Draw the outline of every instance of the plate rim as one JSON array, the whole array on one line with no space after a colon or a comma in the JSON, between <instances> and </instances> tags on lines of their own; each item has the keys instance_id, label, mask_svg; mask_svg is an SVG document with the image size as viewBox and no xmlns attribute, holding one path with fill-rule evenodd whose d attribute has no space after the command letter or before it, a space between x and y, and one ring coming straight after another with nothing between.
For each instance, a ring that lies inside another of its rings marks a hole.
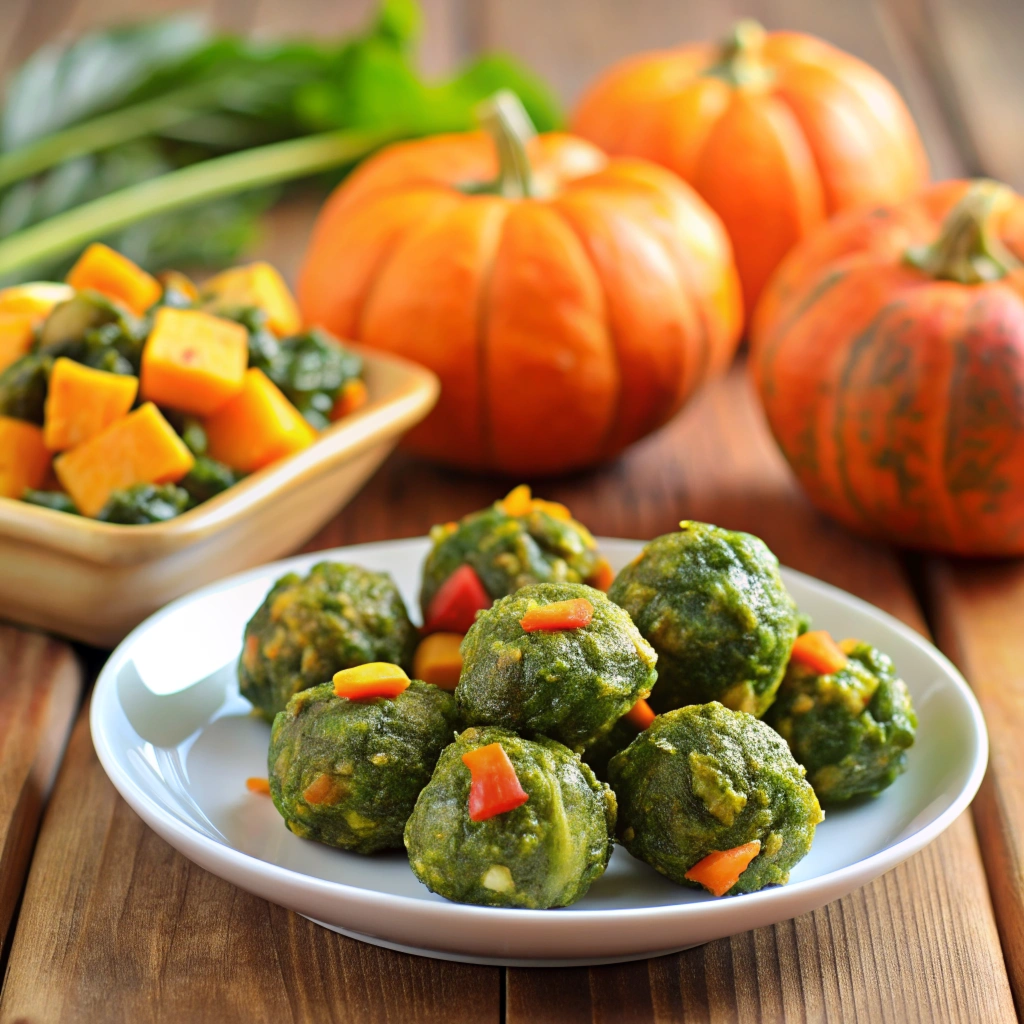
<instances>
[{"instance_id":1,"label":"plate rim","mask_svg":"<svg viewBox=\"0 0 1024 1024\"><path fill-rule=\"evenodd\" d=\"M712 916L731 917L741 904L738 900L706 900L651 906L581 910L570 907L547 910L484 907L396 894L306 874L262 859L211 838L167 812L122 769L104 727L102 709L117 691L114 669L136 637L193 600L230 589L258 576L288 571L297 565L336 558L352 559L354 553L373 547L422 549L430 540L421 536L350 545L294 555L228 576L180 597L144 620L113 650L97 677L90 706L90 734L101 765L120 795L153 828L166 839L172 832L187 848L198 847L211 859L300 890L307 896L341 896L358 903L371 902L379 912L430 916L442 924L452 924L466 918L518 927L543 919L549 932L571 932L587 921L597 926L605 920L624 925L642 920ZM888 871L932 842L958 818L974 799L986 771L989 754L988 734L981 708L971 688L954 664L921 634L886 611L857 596L799 570L783 567L784 573L883 620L886 625L942 666L968 711L976 751L967 778L947 808L910 835L877 852L838 869L796 882L743 895L742 906L750 908L751 917L777 904L795 901L813 904L814 897L832 889L847 892ZM598 546L645 544L650 541L597 536ZM172 841L176 848L194 861L193 855ZM538 966L550 958L538 958ZM241 884L223 874L233 884Z\"/></svg>"}]
</instances>

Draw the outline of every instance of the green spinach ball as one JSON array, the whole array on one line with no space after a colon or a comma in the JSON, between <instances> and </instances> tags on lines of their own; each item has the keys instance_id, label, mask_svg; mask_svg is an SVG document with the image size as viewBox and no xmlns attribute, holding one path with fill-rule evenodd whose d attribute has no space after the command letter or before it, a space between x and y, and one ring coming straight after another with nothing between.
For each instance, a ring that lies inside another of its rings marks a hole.
<instances>
[{"instance_id":1,"label":"green spinach ball","mask_svg":"<svg viewBox=\"0 0 1024 1024\"><path fill-rule=\"evenodd\" d=\"M619 803L618 838L629 852L678 884L699 887L684 875L711 852L730 850L758 839L761 849L728 893L750 893L769 885L785 883L793 866L809 852L816 826L824 818L814 792L781 736L748 713L732 711L716 701L702 705L691 705L659 716L626 749L612 758L607 771Z\"/></svg>"},{"instance_id":2,"label":"green spinach ball","mask_svg":"<svg viewBox=\"0 0 1024 1024\"><path fill-rule=\"evenodd\" d=\"M600 559L594 539L584 526L568 516L563 506L530 498L511 504L514 494L504 501L498 501L486 509L469 514L460 521L436 526L431 531L432 547L424 564L421 603L425 620L433 599L441 585L464 563L472 567L492 600L510 594L524 586L542 582L589 582L597 570Z\"/></svg>"},{"instance_id":3,"label":"green spinach ball","mask_svg":"<svg viewBox=\"0 0 1024 1024\"><path fill-rule=\"evenodd\" d=\"M747 533L729 531L708 524L684 521L677 532L651 540L640 556L617 575L608 596L627 611L658 654L659 683L650 702L658 713L715 699L729 708L761 716L771 703L783 675L798 626L798 612L781 579L777 559L761 540Z\"/></svg>"},{"instance_id":4,"label":"green spinach ball","mask_svg":"<svg viewBox=\"0 0 1024 1024\"><path fill-rule=\"evenodd\" d=\"M335 696L332 682L298 692L274 721L268 757L268 767L271 796L287 827L295 835L365 855L379 850L402 847L403 830L421 789L427 784L438 758L457 728L457 710L451 693L414 680L398 697L357 700Z\"/></svg>"},{"instance_id":5,"label":"green spinach ball","mask_svg":"<svg viewBox=\"0 0 1024 1024\"><path fill-rule=\"evenodd\" d=\"M641 698L647 697L657 678L656 655L624 611L597 590L586 585L545 583L523 588L480 614L462 642L463 667L456 695L466 725L497 725L522 733L546 735L579 752L599 738ZM531 608L582 598L591 602L594 612L591 624L578 628L526 632L520 622Z\"/></svg>"},{"instance_id":6,"label":"green spinach ball","mask_svg":"<svg viewBox=\"0 0 1024 1024\"><path fill-rule=\"evenodd\" d=\"M822 804L834 806L854 798L876 795L889 786L906 768L906 750L914 743L917 721L905 683L898 677L892 662L885 654L868 644L852 640L842 644L848 659L845 667L832 674L819 675L810 667L792 661L766 720L788 742L795 757L808 771L808 778Z\"/></svg>"},{"instance_id":7,"label":"green spinach ball","mask_svg":"<svg viewBox=\"0 0 1024 1024\"><path fill-rule=\"evenodd\" d=\"M293 694L331 679L339 670L370 662L390 662L409 669L417 637L401 597L389 575L339 563L323 562L314 566L305 578L291 572L277 581L245 629L243 651L237 668L241 693L269 720L283 710Z\"/></svg>"},{"instance_id":8,"label":"green spinach ball","mask_svg":"<svg viewBox=\"0 0 1024 1024\"><path fill-rule=\"evenodd\" d=\"M606 868L611 852L616 809L614 794L565 746L547 738L528 740L500 728L469 728L442 753L432 778L420 795L405 830L405 843L414 875L432 891L454 901L496 907L539 909L569 905L581 898ZM470 772L461 759L467 751L500 742L529 800L513 809L478 822L469 818Z\"/></svg>"}]
</instances>

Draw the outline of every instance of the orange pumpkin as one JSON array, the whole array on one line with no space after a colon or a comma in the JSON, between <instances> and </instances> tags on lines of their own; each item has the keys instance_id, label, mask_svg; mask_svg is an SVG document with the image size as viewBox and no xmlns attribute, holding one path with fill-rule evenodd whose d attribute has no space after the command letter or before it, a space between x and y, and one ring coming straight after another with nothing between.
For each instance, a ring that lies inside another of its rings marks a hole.
<instances>
[{"instance_id":1,"label":"orange pumpkin","mask_svg":"<svg viewBox=\"0 0 1024 1024\"><path fill-rule=\"evenodd\" d=\"M705 377L727 365L736 347L741 315L738 283L727 237L716 217L690 188L659 166L633 159L610 160L591 144L562 133L524 139L527 116L508 94L491 102L485 115L487 132L441 136L394 145L367 161L334 193L321 213L298 281L303 318L334 333L420 362L439 374L443 392L434 413L407 436L408 447L446 463L523 475L564 471L605 460L667 421Z\"/></svg>"},{"instance_id":2,"label":"orange pumpkin","mask_svg":"<svg viewBox=\"0 0 1024 1024\"><path fill-rule=\"evenodd\" d=\"M1024 554L1024 251L1024 199L991 182L947 182L897 206L846 213L791 253L769 285L755 314L751 335L752 370L774 435L815 505L858 531L906 545L968 555Z\"/></svg>"},{"instance_id":3,"label":"orange pumpkin","mask_svg":"<svg viewBox=\"0 0 1024 1024\"><path fill-rule=\"evenodd\" d=\"M721 217L733 242L748 314L772 271L790 248L827 217L858 204L896 202L916 192L927 181L927 161L912 118L892 85L870 66L814 37L794 32L767 33L755 22L743 21L723 45L697 44L633 57L613 67L583 96L572 121L574 131L613 154L628 154L658 161L691 183Z\"/></svg>"}]
</instances>

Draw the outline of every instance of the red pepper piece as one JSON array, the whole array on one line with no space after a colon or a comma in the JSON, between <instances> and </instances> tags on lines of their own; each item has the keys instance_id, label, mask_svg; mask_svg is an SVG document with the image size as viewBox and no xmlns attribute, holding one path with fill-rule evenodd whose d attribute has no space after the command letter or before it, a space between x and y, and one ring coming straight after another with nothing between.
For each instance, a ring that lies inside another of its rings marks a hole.
<instances>
[{"instance_id":1,"label":"red pepper piece","mask_svg":"<svg viewBox=\"0 0 1024 1024\"><path fill-rule=\"evenodd\" d=\"M791 653L791 660L809 667L820 674L833 674L846 666L848 660L845 654L827 631L819 630L805 633L798 637L794 643Z\"/></svg>"},{"instance_id":2,"label":"red pepper piece","mask_svg":"<svg viewBox=\"0 0 1024 1024\"><path fill-rule=\"evenodd\" d=\"M525 632L542 631L554 631L586 627L591 623L594 613L594 605L584 597L530 608L519 622Z\"/></svg>"},{"instance_id":3,"label":"red pepper piece","mask_svg":"<svg viewBox=\"0 0 1024 1024\"><path fill-rule=\"evenodd\" d=\"M450 575L437 591L427 611L424 632L439 632L466 633L475 620L476 612L491 607L492 601L475 570L469 564L463 564Z\"/></svg>"},{"instance_id":4,"label":"red pepper piece","mask_svg":"<svg viewBox=\"0 0 1024 1024\"><path fill-rule=\"evenodd\" d=\"M529 796L522 788L512 764L500 743L496 742L470 751L462 755L462 760L470 771L471 783L469 798L469 816L472 821L479 822L514 809L527 801Z\"/></svg>"}]
</instances>

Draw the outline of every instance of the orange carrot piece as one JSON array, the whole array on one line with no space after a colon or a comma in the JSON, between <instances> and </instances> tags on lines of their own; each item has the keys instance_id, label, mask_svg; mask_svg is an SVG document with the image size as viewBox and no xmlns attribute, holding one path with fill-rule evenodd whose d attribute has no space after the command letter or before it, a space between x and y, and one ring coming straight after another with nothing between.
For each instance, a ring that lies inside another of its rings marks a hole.
<instances>
[{"instance_id":1,"label":"orange carrot piece","mask_svg":"<svg viewBox=\"0 0 1024 1024\"><path fill-rule=\"evenodd\" d=\"M826 630L818 630L805 633L798 637L794 643L791 654L791 661L808 666L820 674L833 674L847 665L847 657Z\"/></svg>"},{"instance_id":2,"label":"orange carrot piece","mask_svg":"<svg viewBox=\"0 0 1024 1024\"><path fill-rule=\"evenodd\" d=\"M594 572L586 581L590 585L597 589L607 592L614 581L615 577L615 573L610 564L604 557L598 559Z\"/></svg>"},{"instance_id":3,"label":"orange carrot piece","mask_svg":"<svg viewBox=\"0 0 1024 1024\"><path fill-rule=\"evenodd\" d=\"M447 632L437 632L427 636L420 642L414 655L413 672L414 678L450 691L455 689L461 673L462 661L460 650L463 634Z\"/></svg>"},{"instance_id":4,"label":"orange carrot piece","mask_svg":"<svg viewBox=\"0 0 1024 1024\"><path fill-rule=\"evenodd\" d=\"M394 698L408 688L410 681L407 675L400 666L389 663L376 662L361 665L340 671L333 676L335 694L340 697L358 700L380 697Z\"/></svg>"},{"instance_id":5,"label":"orange carrot piece","mask_svg":"<svg viewBox=\"0 0 1024 1024\"><path fill-rule=\"evenodd\" d=\"M102 243L93 243L81 255L66 277L67 283L77 290L93 290L122 303L137 314L142 314L157 302L163 293L159 282L129 259Z\"/></svg>"},{"instance_id":6,"label":"orange carrot piece","mask_svg":"<svg viewBox=\"0 0 1024 1024\"><path fill-rule=\"evenodd\" d=\"M519 623L525 632L542 631L553 631L586 627L591 623L594 613L594 605L584 597L540 606L530 607Z\"/></svg>"},{"instance_id":7,"label":"orange carrot piece","mask_svg":"<svg viewBox=\"0 0 1024 1024\"><path fill-rule=\"evenodd\" d=\"M345 383L340 392L331 411L330 418L333 422L339 420L363 407L368 401L368 390L364 381L358 378L353 378Z\"/></svg>"},{"instance_id":8,"label":"orange carrot piece","mask_svg":"<svg viewBox=\"0 0 1024 1024\"><path fill-rule=\"evenodd\" d=\"M623 717L634 726L638 729L643 730L647 728L654 720L656 716L646 699L641 698L634 705Z\"/></svg>"},{"instance_id":9,"label":"orange carrot piece","mask_svg":"<svg viewBox=\"0 0 1024 1024\"><path fill-rule=\"evenodd\" d=\"M325 805L330 806L339 802L345 794L343 785L331 775L325 773L317 776L309 786L303 791L303 800L309 805Z\"/></svg>"},{"instance_id":10,"label":"orange carrot piece","mask_svg":"<svg viewBox=\"0 0 1024 1024\"><path fill-rule=\"evenodd\" d=\"M521 484L512 489L498 504L506 515L516 517L528 515L532 508L533 499L530 486Z\"/></svg>"},{"instance_id":11,"label":"orange carrot piece","mask_svg":"<svg viewBox=\"0 0 1024 1024\"><path fill-rule=\"evenodd\" d=\"M527 801L530 797L522 788L514 767L500 743L496 742L470 751L462 755L462 761L470 771L471 781L469 800L469 816L472 821L479 822L514 809Z\"/></svg>"},{"instance_id":12,"label":"orange carrot piece","mask_svg":"<svg viewBox=\"0 0 1024 1024\"><path fill-rule=\"evenodd\" d=\"M43 431L35 425L15 418L0 416L0 497L21 499L27 488L38 489L46 477L50 464L50 454L44 445Z\"/></svg>"},{"instance_id":13,"label":"orange carrot piece","mask_svg":"<svg viewBox=\"0 0 1024 1024\"><path fill-rule=\"evenodd\" d=\"M265 795L270 795L270 789L269 780L264 777L249 777L246 781L246 786L249 791L256 794Z\"/></svg>"},{"instance_id":14,"label":"orange carrot piece","mask_svg":"<svg viewBox=\"0 0 1024 1024\"><path fill-rule=\"evenodd\" d=\"M723 896L735 885L739 878L759 852L761 847L759 839L728 850L712 852L694 865L685 873L684 877L701 885L717 897Z\"/></svg>"}]
</instances>

